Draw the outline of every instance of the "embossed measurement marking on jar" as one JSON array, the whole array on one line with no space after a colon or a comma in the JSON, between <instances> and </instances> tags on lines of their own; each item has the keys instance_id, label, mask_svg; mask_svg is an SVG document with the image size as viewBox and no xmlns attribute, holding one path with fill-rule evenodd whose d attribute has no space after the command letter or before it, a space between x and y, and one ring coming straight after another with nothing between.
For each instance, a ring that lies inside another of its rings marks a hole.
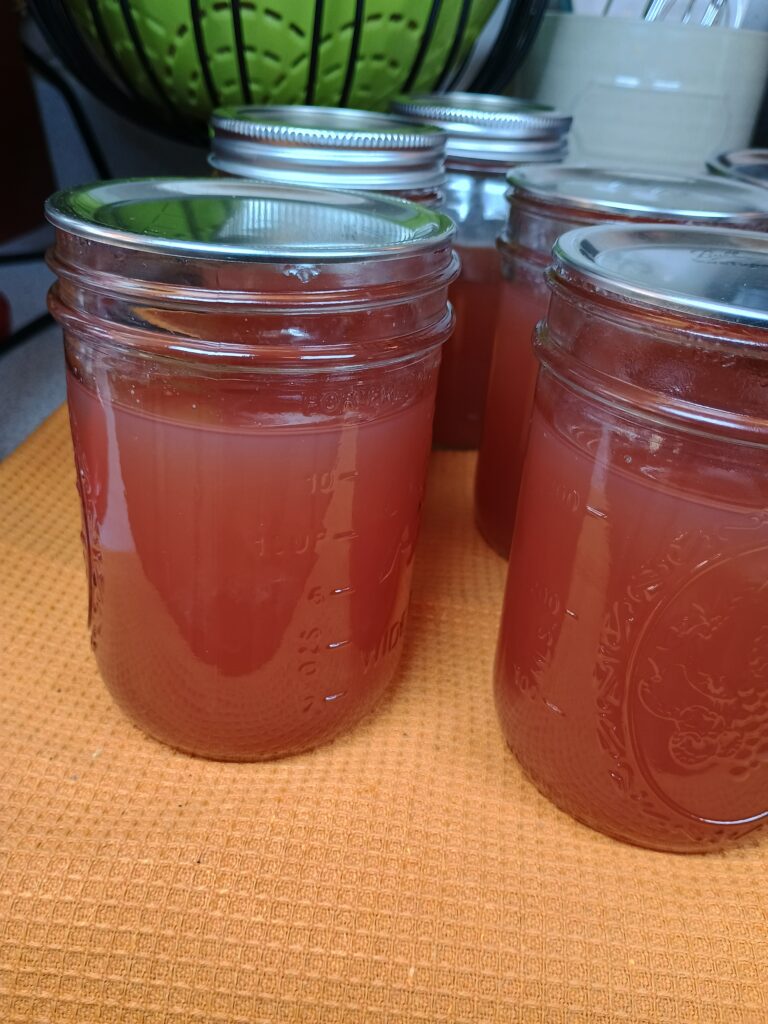
<instances>
[{"instance_id":1,"label":"embossed measurement marking on jar","mask_svg":"<svg viewBox=\"0 0 768 1024\"><path fill-rule=\"evenodd\" d=\"M539 603L553 616L558 614L562 603L559 594L544 583L538 580L530 586L530 592L534 599Z\"/></svg>"},{"instance_id":2,"label":"embossed measurement marking on jar","mask_svg":"<svg viewBox=\"0 0 768 1024\"><path fill-rule=\"evenodd\" d=\"M575 488L568 488L560 482L555 483L554 491L556 500L572 512L576 512L581 507L582 501L581 496Z\"/></svg>"},{"instance_id":3,"label":"embossed measurement marking on jar","mask_svg":"<svg viewBox=\"0 0 768 1024\"><path fill-rule=\"evenodd\" d=\"M604 511L590 505L586 505L585 510L588 514L592 516L600 519L607 520L609 515Z\"/></svg>"},{"instance_id":4,"label":"embossed measurement marking on jar","mask_svg":"<svg viewBox=\"0 0 768 1024\"><path fill-rule=\"evenodd\" d=\"M403 636L407 614L407 610L402 613L399 619L390 626L372 652L364 652L363 661L365 672L397 647Z\"/></svg>"},{"instance_id":5,"label":"embossed measurement marking on jar","mask_svg":"<svg viewBox=\"0 0 768 1024\"><path fill-rule=\"evenodd\" d=\"M336 482L351 482L359 478L359 472L353 469L336 473L333 469L311 474L304 478L309 485L309 494L332 494L335 488Z\"/></svg>"}]
</instances>

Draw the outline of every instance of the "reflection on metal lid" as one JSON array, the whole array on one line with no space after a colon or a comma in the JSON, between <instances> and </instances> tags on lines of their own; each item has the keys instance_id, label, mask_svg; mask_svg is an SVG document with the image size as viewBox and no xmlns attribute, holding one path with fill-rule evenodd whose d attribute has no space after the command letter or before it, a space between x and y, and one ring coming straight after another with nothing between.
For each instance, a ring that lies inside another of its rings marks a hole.
<instances>
[{"instance_id":1,"label":"reflection on metal lid","mask_svg":"<svg viewBox=\"0 0 768 1024\"><path fill-rule=\"evenodd\" d=\"M629 170L596 168L577 166L542 166L535 165L516 168L507 175L514 195L529 196L539 201L576 210L615 213L627 218L650 219L660 217L684 221L732 219L753 219L765 220L768 216L768 192L744 183L711 176L681 177L636 173Z\"/></svg>"},{"instance_id":2,"label":"reflection on metal lid","mask_svg":"<svg viewBox=\"0 0 768 1024\"><path fill-rule=\"evenodd\" d=\"M46 216L58 229L119 247L201 258L271 261L336 261L404 255L414 250L435 248L452 238L453 225L449 218L418 205L393 198L358 193L297 188L233 179L161 179L153 178L99 182L56 193L46 204Z\"/></svg>"},{"instance_id":3,"label":"reflection on metal lid","mask_svg":"<svg viewBox=\"0 0 768 1024\"><path fill-rule=\"evenodd\" d=\"M571 230L559 238L553 250L555 265L578 273L605 293L630 299L664 310L673 309L695 315L768 328L768 234L704 227L631 225L614 223Z\"/></svg>"}]
</instances>

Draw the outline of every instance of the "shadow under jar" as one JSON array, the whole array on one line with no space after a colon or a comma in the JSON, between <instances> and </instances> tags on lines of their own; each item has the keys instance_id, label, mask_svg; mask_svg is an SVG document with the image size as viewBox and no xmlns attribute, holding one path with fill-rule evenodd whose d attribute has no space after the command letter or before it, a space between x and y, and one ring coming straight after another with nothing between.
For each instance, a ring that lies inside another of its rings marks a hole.
<instances>
[{"instance_id":1,"label":"shadow under jar","mask_svg":"<svg viewBox=\"0 0 768 1024\"><path fill-rule=\"evenodd\" d=\"M64 328L69 401L89 581L91 640L104 681L123 710L148 733L182 750L219 759L250 760L296 753L331 739L369 711L393 677L401 649L431 430L440 348L452 326L446 291L456 271L449 219L408 202L363 194L297 189L226 179L149 179L98 183L54 195L46 208L57 234L50 262L58 277L49 306Z\"/></svg>"},{"instance_id":2,"label":"shadow under jar","mask_svg":"<svg viewBox=\"0 0 768 1024\"><path fill-rule=\"evenodd\" d=\"M749 185L712 177L691 178L638 174L627 171L563 165L559 167L520 167L509 174L509 218L500 243L503 280L482 437L476 470L475 511L477 527L488 544L504 558L509 554L538 365L532 346L533 327L546 315L549 298L545 275L553 245L561 234L577 226L608 221L720 225L757 230L768 229L768 192Z\"/></svg>"},{"instance_id":3,"label":"shadow under jar","mask_svg":"<svg viewBox=\"0 0 768 1024\"><path fill-rule=\"evenodd\" d=\"M394 112L441 129L447 133L446 159L445 210L457 224L456 247L461 259L461 273L449 292L456 316L456 326L443 351L435 414L434 445L454 449L476 449L480 443L502 278L496 242L506 220L506 171L518 164L562 162L567 152L566 136L572 119L544 105L509 97L455 92L400 97L393 105Z\"/></svg>"},{"instance_id":4,"label":"shadow under jar","mask_svg":"<svg viewBox=\"0 0 768 1024\"><path fill-rule=\"evenodd\" d=\"M613 837L660 850L686 852L713 850L752 831L768 816L768 237L757 233L700 228L609 225L567 232L555 246L549 317L537 330L536 352L541 363L508 575L495 670L496 704L504 736L526 772L546 796L579 820Z\"/></svg>"}]
</instances>

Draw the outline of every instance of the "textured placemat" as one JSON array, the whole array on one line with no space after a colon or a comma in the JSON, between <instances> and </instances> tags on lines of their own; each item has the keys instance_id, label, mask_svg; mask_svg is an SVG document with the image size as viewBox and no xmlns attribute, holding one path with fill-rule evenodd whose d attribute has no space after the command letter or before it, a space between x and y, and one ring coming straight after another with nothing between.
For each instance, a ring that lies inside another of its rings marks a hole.
<instances>
[{"instance_id":1,"label":"textured placemat","mask_svg":"<svg viewBox=\"0 0 768 1024\"><path fill-rule=\"evenodd\" d=\"M334 744L300 757L262 765L225 765L188 758L147 739L121 716L98 678L85 633L85 591L73 470L65 415L60 411L0 468L0 571L2 650L0 729L0 1022L173 1024L318 1021L339 1024L426 1022L765 1022L768 1018L768 835L724 855L668 856L624 846L583 828L549 805L523 777L496 727L489 682L504 566L477 538L471 524L472 456L442 453L434 457L403 667L396 685L375 716Z\"/></svg>"}]
</instances>

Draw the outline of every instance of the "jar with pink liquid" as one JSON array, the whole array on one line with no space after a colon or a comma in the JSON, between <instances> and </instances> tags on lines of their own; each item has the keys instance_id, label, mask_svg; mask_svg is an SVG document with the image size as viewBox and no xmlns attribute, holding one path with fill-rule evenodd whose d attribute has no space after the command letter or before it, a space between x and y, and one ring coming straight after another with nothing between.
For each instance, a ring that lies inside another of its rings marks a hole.
<instances>
[{"instance_id":1,"label":"jar with pink liquid","mask_svg":"<svg viewBox=\"0 0 768 1024\"><path fill-rule=\"evenodd\" d=\"M519 167L509 174L509 213L500 244L503 279L482 437L476 472L475 515L480 532L491 547L505 557L509 554L538 364L533 354L532 335L536 323L546 315L549 296L544 277L557 236L576 226L610 221L724 225L761 230L768 228L768 192L746 184L715 177L681 178L564 165Z\"/></svg>"},{"instance_id":2,"label":"jar with pink liquid","mask_svg":"<svg viewBox=\"0 0 768 1024\"><path fill-rule=\"evenodd\" d=\"M46 208L57 235L49 262L58 277L49 302L64 331L69 409L82 510L92 646L104 681L119 705L145 732L184 751L220 759L250 760L296 753L331 739L369 712L393 677L403 644L441 347L453 325L446 291L457 270L449 219L410 202L362 193L303 189L223 179L141 179L99 183L56 194Z\"/></svg>"},{"instance_id":3,"label":"jar with pink liquid","mask_svg":"<svg viewBox=\"0 0 768 1024\"><path fill-rule=\"evenodd\" d=\"M569 231L555 245L549 313L537 329L535 350L540 366L509 566L495 670L496 705L506 741L533 782L561 808L594 828L625 841L662 850L688 852L717 849L745 835L768 819L768 235L719 229L614 224Z\"/></svg>"},{"instance_id":4,"label":"jar with pink liquid","mask_svg":"<svg viewBox=\"0 0 768 1024\"><path fill-rule=\"evenodd\" d=\"M506 171L519 164L554 164L565 159L571 118L544 105L503 96L456 92L401 97L392 105L395 112L447 133L445 210L457 224L456 244L461 260L461 273L449 292L456 316L456 328L443 350L435 417L434 438L437 447L475 450L480 442L502 281L500 261L496 243L506 218Z\"/></svg>"}]
</instances>

